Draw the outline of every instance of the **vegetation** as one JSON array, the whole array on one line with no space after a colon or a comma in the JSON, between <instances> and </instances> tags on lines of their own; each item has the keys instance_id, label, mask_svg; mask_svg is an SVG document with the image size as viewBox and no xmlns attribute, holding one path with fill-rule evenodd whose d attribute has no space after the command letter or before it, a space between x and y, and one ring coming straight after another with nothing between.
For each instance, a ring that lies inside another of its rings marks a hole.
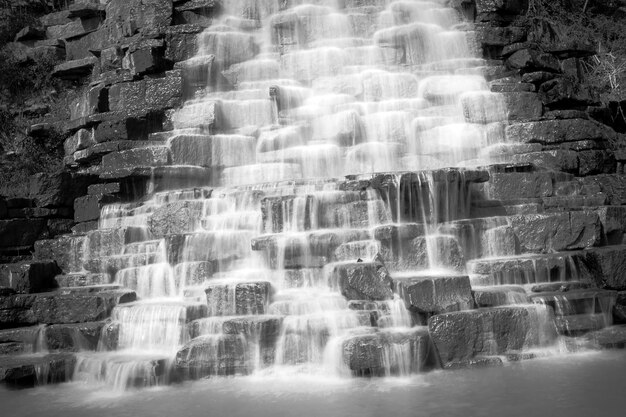
<instances>
[{"instance_id":1,"label":"vegetation","mask_svg":"<svg viewBox=\"0 0 626 417\"><path fill-rule=\"evenodd\" d=\"M596 53L594 57L583 61L586 82L598 92L603 102L626 100L626 25L624 21L626 17L626 1L622 0L529 0L529 11L523 23L542 28L550 27L549 31L552 36L544 36L540 38L551 40L555 38L565 39L582 44L587 43L592 45Z\"/></svg>"}]
</instances>

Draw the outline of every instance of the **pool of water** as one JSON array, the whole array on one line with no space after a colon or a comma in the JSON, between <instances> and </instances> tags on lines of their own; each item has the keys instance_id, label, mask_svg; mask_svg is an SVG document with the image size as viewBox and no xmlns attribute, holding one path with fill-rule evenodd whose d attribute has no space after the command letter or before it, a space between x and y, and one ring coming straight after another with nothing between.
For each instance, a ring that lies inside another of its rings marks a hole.
<instances>
[{"instance_id":1,"label":"pool of water","mask_svg":"<svg viewBox=\"0 0 626 417\"><path fill-rule=\"evenodd\" d=\"M397 416L522 416L526 417L544 415L573 417L577 416L622 415L626 406L625 386L626 380L626 351L577 354L512 363L496 368L433 372L405 379L341 379L296 375L278 372L270 375L213 379L185 383L167 387L114 394L101 387L79 383L69 383L26 390L10 390L0 387L0 402L4 415L13 417L38 415L71 417L126 416L138 417L153 416L259 417L272 416L351 416L368 417Z\"/></svg>"}]
</instances>

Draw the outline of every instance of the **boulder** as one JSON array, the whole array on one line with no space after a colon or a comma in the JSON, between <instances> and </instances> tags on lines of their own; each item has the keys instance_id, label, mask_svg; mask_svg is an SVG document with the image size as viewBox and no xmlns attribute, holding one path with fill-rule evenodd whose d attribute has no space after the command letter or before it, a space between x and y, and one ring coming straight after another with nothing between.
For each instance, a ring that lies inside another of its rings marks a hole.
<instances>
[{"instance_id":1,"label":"boulder","mask_svg":"<svg viewBox=\"0 0 626 417\"><path fill-rule=\"evenodd\" d=\"M183 84L181 70L174 70L166 73L166 76L161 78L149 78L139 81L116 84L111 87L109 91L109 106L111 111L120 111L144 113L149 110L162 110L177 107L182 103L182 96Z\"/></svg>"},{"instance_id":2,"label":"boulder","mask_svg":"<svg viewBox=\"0 0 626 417\"><path fill-rule=\"evenodd\" d=\"M528 92L506 92L501 94L504 98L509 120L537 120L542 116L543 110L543 106L536 93Z\"/></svg>"},{"instance_id":3,"label":"boulder","mask_svg":"<svg viewBox=\"0 0 626 417\"><path fill-rule=\"evenodd\" d=\"M258 315L267 313L273 291L271 283L267 281L252 281L248 282L225 284L213 284L209 283L205 290L209 309L209 316L240 315L247 315L251 314Z\"/></svg>"},{"instance_id":4,"label":"boulder","mask_svg":"<svg viewBox=\"0 0 626 417\"><path fill-rule=\"evenodd\" d=\"M201 26L196 24L185 24L170 27L166 30L165 41L166 47L165 54L165 58L169 61L174 63L187 60L192 58L198 53L198 33L205 29Z\"/></svg>"},{"instance_id":5,"label":"boulder","mask_svg":"<svg viewBox=\"0 0 626 417\"><path fill-rule=\"evenodd\" d=\"M508 219L519 242L520 248L523 252L549 252L568 250L583 249L598 245L601 239L601 224L597 213L590 211L574 211L570 212L512 216Z\"/></svg>"},{"instance_id":6,"label":"boulder","mask_svg":"<svg viewBox=\"0 0 626 417\"><path fill-rule=\"evenodd\" d=\"M426 315L439 314L447 312L464 310L473 308L473 301L469 277L464 275L435 276L431 275L404 275L394 276L393 280L396 291L404 301L406 308L411 311Z\"/></svg>"},{"instance_id":7,"label":"boulder","mask_svg":"<svg viewBox=\"0 0 626 417\"><path fill-rule=\"evenodd\" d=\"M615 139L616 133L609 127L593 121L582 119L567 119L563 120L549 120L510 124L506 129L506 135L508 140L515 142L531 143L536 142L550 145L584 140L610 141Z\"/></svg>"},{"instance_id":8,"label":"boulder","mask_svg":"<svg viewBox=\"0 0 626 417\"><path fill-rule=\"evenodd\" d=\"M84 322L86 323L68 324L55 324L45 327L44 334L47 349L55 351L71 351L96 350L97 348L104 322Z\"/></svg>"},{"instance_id":9,"label":"boulder","mask_svg":"<svg viewBox=\"0 0 626 417\"><path fill-rule=\"evenodd\" d=\"M465 270L465 259L463 251L456 238L451 235L438 234L427 236L418 236L409 243L408 253L405 253L404 260L404 269L417 269L440 268L462 272Z\"/></svg>"},{"instance_id":10,"label":"boulder","mask_svg":"<svg viewBox=\"0 0 626 417\"><path fill-rule=\"evenodd\" d=\"M593 347L600 349L622 349L626 348L626 325L622 325L618 326L613 326L588 333L582 337Z\"/></svg>"},{"instance_id":11,"label":"boulder","mask_svg":"<svg viewBox=\"0 0 626 417\"><path fill-rule=\"evenodd\" d=\"M529 301L523 286L497 285L497 286L487 287L474 287L472 290L473 296L477 307L495 307L513 304L527 304Z\"/></svg>"},{"instance_id":12,"label":"boulder","mask_svg":"<svg viewBox=\"0 0 626 417\"><path fill-rule=\"evenodd\" d=\"M255 42L255 38L252 34L232 31L225 32L213 31L205 31L200 34L198 38L198 49L201 55L214 55L216 64L221 68L225 69L235 64L250 60L258 53L259 47Z\"/></svg>"},{"instance_id":13,"label":"boulder","mask_svg":"<svg viewBox=\"0 0 626 417\"><path fill-rule=\"evenodd\" d=\"M339 289L342 295L349 300L384 300L393 298L392 287L393 283L391 277L384 266L380 263L376 262L343 262L334 264L330 268L328 277L331 287Z\"/></svg>"},{"instance_id":14,"label":"boulder","mask_svg":"<svg viewBox=\"0 0 626 417\"><path fill-rule=\"evenodd\" d=\"M514 306L490 308L447 313L434 316L429 319L429 331L443 365L465 361L480 356L492 356L521 351L524 349L549 346L556 341L557 335L553 322L554 318L553 311L549 307L538 305L533 306Z\"/></svg>"},{"instance_id":15,"label":"boulder","mask_svg":"<svg viewBox=\"0 0 626 417\"><path fill-rule=\"evenodd\" d=\"M158 34L163 33L172 21L173 6L172 1L166 0L110 0L106 6L106 19L104 24L107 29L109 41L113 42L120 40L124 37L130 37L138 33L148 37Z\"/></svg>"},{"instance_id":16,"label":"boulder","mask_svg":"<svg viewBox=\"0 0 626 417\"><path fill-rule=\"evenodd\" d=\"M148 221L148 226L151 233L154 237L161 237L171 234L179 234L194 231L200 223L200 219L202 215L203 201L199 200L197 201L181 201L167 204L159 207L150 214Z\"/></svg>"},{"instance_id":17,"label":"boulder","mask_svg":"<svg viewBox=\"0 0 626 417\"><path fill-rule=\"evenodd\" d=\"M91 56L93 57L88 57L65 62L55 66L52 72L52 75L65 80L77 80L86 77L90 75L94 66L98 63L98 58Z\"/></svg>"},{"instance_id":18,"label":"boulder","mask_svg":"<svg viewBox=\"0 0 626 417\"><path fill-rule=\"evenodd\" d=\"M607 174L615 172L616 164L614 153L610 151L602 150L584 150L577 153L578 154L579 166L578 175L583 176L602 174Z\"/></svg>"},{"instance_id":19,"label":"boulder","mask_svg":"<svg viewBox=\"0 0 626 417\"><path fill-rule=\"evenodd\" d=\"M59 354L16 356L8 356L0 357L0 382L13 385L24 386L42 385L63 382L71 380L76 360L74 356L66 353ZM46 372L42 372L45 368Z\"/></svg>"},{"instance_id":20,"label":"boulder","mask_svg":"<svg viewBox=\"0 0 626 417\"><path fill-rule=\"evenodd\" d=\"M172 163L180 165L195 165L213 168L237 166L250 164L254 162L256 140L254 137L237 135L192 135L185 134L172 137L169 141L172 157Z\"/></svg>"},{"instance_id":21,"label":"boulder","mask_svg":"<svg viewBox=\"0 0 626 417\"><path fill-rule=\"evenodd\" d=\"M579 162L578 153L572 150L560 149L546 151L523 153L512 155L510 161L514 163L532 163L537 167L552 171L560 171L575 174L579 174Z\"/></svg>"},{"instance_id":22,"label":"boulder","mask_svg":"<svg viewBox=\"0 0 626 417\"><path fill-rule=\"evenodd\" d=\"M187 377L195 379L210 376L217 376L241 374L247 374L251 369L251 363L247 363L245 340L239 335L205 335L194 339L181 348L176 354L175 365L178 372Z\"/></svg>"},{"instance_id":23,"label":"boulder","mask_svg":"<svg viewBox=\"0 0 626 417\"><path fill-rule=\"evenodd\" d=\"M418 327L406 330L370 331L347 336L341 344L343 365L355 376L375 376L408 375L412 373L427 371L437 366L437 361L430 337L425 327Z\"/></svg>"},{"instance_id":24,"label":"boulder","mask_svg":"<svg viewBox=\"0 0 626 417\"><path fill-rule=\"evenodd\" d=\"M574 258L575 265L581 275L588 277L600 288L611 289L621 291L626 290L626 245L604 247L578 252Z\"/></svg>"},{"instance_id":25,"label":"boulder","mask_svg":"<svg viewBox=\"0 0 626 417\"><path fill-rule=\"evenodd\" d=\"M561 71L559 60L551 54L545 53L532 49L522 49L517 51L507 58L506 63L510 68L518 69L524 72L547 71L557 73Z\"/></svg>"},{"instance_id":26,"label":"boulder","mask_svg":"<svg viewBox=\"0 0 626 417\"><path fill-rule=\"evenodd\" d=\"M64 236L56 239L50 239L38 240L34 245L34 259L42 261L45 260L54 260L62 272L66 272L80 271L82 268L83 244L85 240L85 236Z\"/></svg>"},{"instance_id":27,"label":"boulder","mask_svg":"<svg viewBox=\"0 0 626 417\"><path fill-rule=\"evenodd\" d=\"M118 304L136 301L136 294L131 291L119 290L117 291L105 291L93 293L78 293L62 295L55 293L47 293L37 296L34 301L31 308L35 317L39 323L53 324L68 323L81 323L98 321L103 320L109 316L114 307Z\"/></svg>"},{"instance_id":28,"label":"boulder","mask_svg":"<svg viewBox=\"0 0 626 417\"><path fill-rule=\"evenodd\" d=\"M105 205L119 201L119 197L115 196L99 194L100 195L87 195L83 197L76 198L74 201L74 222L83 222L100 219L101 210Z\"/></svg>"},{"instance_id":29,"label":"boulder","mask_svg":"<svg viewBox=\"0 0 626 417\"><path fill-rule=\"evenodd\" d=\"M14 264L4 264L0 265L0 286L5 287L12 288L19 293L37 293L53 289L57 286L54 277L61 272L55 261L49 260L47 261L27 261Z\"/></svg>"},{"instance_id":30,"label":"boulder","mask_svg":"<svg viewBox=\"0 0 626 417\"><path fill-rule=\"evenodd\" d=\"M626 175L621 175L613 174L611 175L603 174L585 177L579 180L585 188L595 189L606 195L609 205L621 205L626 204Z\"/></svg>"},{"instance_id":31,"label":"boulder","mask_svg":"<svg viewBox=\"0 0 626 417\"><path fill-rule=\"evenodd\" d=\"M106 172L116 172L128 170L138 167L156 167L170 164L170 153L168 148L164 146L153 146L149 147L131 149L107 154L102 157L102 169Z\"/></svg>"},{"instance_id":32,"label":"boulder","mask_svg":"<svg viewBox=\"0 0 626 417\"><path fill-rule=\"evenodd\" d=\"M0 220L0 248L31 247L35 241L46 236L46 223L45 219L11 219L9 220Z\"/></svg>"},{"instance_id":33,"label":"boulder","mask_svg":"<svg viewBox=\"0 0 626 417\"><path fill-rule=\"evenodd\" d=\"M549 107L562 107L567 106L571 107L578 106L585 106L597 104L598 100L589 88L573 81L568 78L563 78L559 77L545 82L539 87L539 95L543 103Z\"/></svg>"}]
</instances>

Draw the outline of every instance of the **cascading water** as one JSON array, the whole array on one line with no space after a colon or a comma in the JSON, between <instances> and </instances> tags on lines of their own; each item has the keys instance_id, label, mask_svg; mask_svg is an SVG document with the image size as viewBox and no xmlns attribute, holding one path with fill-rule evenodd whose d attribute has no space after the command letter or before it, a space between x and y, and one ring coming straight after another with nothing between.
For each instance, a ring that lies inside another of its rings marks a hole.
<instances>
[{"instance_id":1,"label":"cascading water","mask_svg":"<svg viewBox=\"0 0 626 417\"><path fill-rule=\"evenodd\" d=\"M470 191L461 168L485 164L484 149L501 142L506 114L502 97L490 92L481 71L486 62L474 57L473 33L462 30L460 13L441 1L318 1L241 0L224 2L222 15L198 37L198 55L182 64L188 102L171 117L174 127L167 143L176 164L210 167L212 187L158 192L143 202L104 206L98 231L87 238L84 263L96 263L119 285L136 291L139 301L115 307L97 353L80 353L74 379L104 381L118 389L164 383L173 360L191 377L285 370L312 373L399 375L420 371L430 348L420 316L410 312L398 295L373 296L373 300L346 299L344 286L359 269L375 270L382 260L400 279L464 274L465 262L454 264L462 236L440 229L441 224L468 217ZM378 365L366 369L346 362L342 352L372 344ZM358 186L359 182L373 184L376 172L388 172L377 186ZM497 245L468 258L499 255ZM355 186L346 187L345 175Z\"/></svg>"}]
</instances>

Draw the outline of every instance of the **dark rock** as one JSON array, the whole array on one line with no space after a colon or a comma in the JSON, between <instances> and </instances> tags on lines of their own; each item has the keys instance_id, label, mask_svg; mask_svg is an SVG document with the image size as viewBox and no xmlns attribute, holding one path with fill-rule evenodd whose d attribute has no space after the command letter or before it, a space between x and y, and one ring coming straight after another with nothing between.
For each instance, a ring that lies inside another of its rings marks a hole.
<instances>
[{"instance_id":1,"label":"dark rock","mask_svg":"<svg viewBox=\"0 0 626 417\"><path fill-rule=\"evenodd\" d=\"M522 49L517 51L507 58L506 62L508 66L515 69L519 69L524 72L547 71L557 73L561 71L560 64L557 58L550 54L540 52L533 49Z\"/></svg>"},{"instance_id":2,"label":"dark rock","mask_svg":"<svg viewBox=\"0 0 626 417\"><path fill-rule=\"evenodd\" d=\"M521 250L525 252L547 252L588 248L599 244L601 237L601 225L598 215L592 211L575 211L571 212L515 216L510 216L510 223L519 242Z\"/></svg>"},{"instance_id":3,"label":"dark rock","mask_svg":"<svg viewBox=\"0 0 626 417\"><path fill-rule=\"evenodd\" d=\"M54 277L61 271L54 261L32 261L13 264L4 264L0 265L0 286L13 288L19 293L34 293L41 292L55 288L56 284Z\"/></svg>"},{"instance_id":4,"label":"dark rock","mask_svg":"<svg viewBox=\"0 0 626 417\"><path fill-rule=\"evenodd\" d=\"M72 175L66 172L59 172L54 174L36 174L30 177L29 186L29 194L34 200L37 207L42 207L63 206L70 207L73 205L74 199L85 194L91 181L89 177Z\"/></svg>"},{"instance_id":5,"label":"dark rock","mask_svg":"<svg viewBox=\"0 0 626 417\"><path fill-rule=\"evenodd\" d=\"M575 174L579 174L579 162L578 153L572 150L560 149L537 152L526 153L513 155L510 160L516 163L532 163L536 166L551 171L560 171Z\"/></svg>"},{"instance_id":6,"label":"dark rock","mask_svg":"<svg viewBox=\"0 0 626 417\"><path fill-rule=\"evenodd\" d=\"M94 293L78 293L65 295L61 295L53 293L42 294L36 297L31 308L38 322L48 324L71 323L80 323L98 321L106 319L111 313L112 309L118 304L130 302L137 300L134 292L121 290L119 291L105 291Z\"/></svg>"},{"instance_id":7,"label":"dark rock","mask_svg":"<svg viewBox=\"0 0 626 417\"><path fill-rule=\"evenodd\" d=\"M506 107L508 111L508 120L536 120L540 118L543 112L543 106L536 93L528 92L507 92L502 94L504 97L506 103Z\"/></svg>"},{"instance_id":8,"label":"dark rock","mask_svg":"<svg viewBox=\"0 0 626 417\"><path fill-rule=\"evenodd\" d=\"M149 37L164 33L166 29L172 22L173 5L171 1L167 0L112 0L107 3L106 10L106 20L104 24L107 29L109 41L114 42L124 37L131 37L137 33Z\"/></svg>"},{"instance_id":9,"label":"dark rock","mask_svg":"<svg viewBox=\"0 0 626 417\"><path fill-rule=\"evenodd\" d=\"M55 66L52 75L67 80L77 80L86 77L90 75L94 66L98 63L98 59L95 57L86 57L88 58L77 59L72 61L68 61Z\"/></svg>"},{"instance_id":10,"label":"dark rock","mask_svg":"<svg viewBox=\"0 0 626 417\"><path fill-rule=\"evenodd\" d=\"M85 240L85 236L65 236L55 239L38 240L34 245L34 259L39 260L54 260L60 269L64 272L78 271L82 269L81 261L83 254L83 244Z\"/></svg>"},{"instance_id":11,"label":"dark rock","mask_svg":"<svg viewBox=\"0 0 626 417\"><path fill-rule=\"evenodd\" d=\"M545 82L539 87L539 95L542 101L546 106L555 107L568 107L594 105L599 101L597 99L588 88L572 81L568 78L563 78L559 77Z\"/></svg>"},{"instance_id":12,"label":"dark rock","mask_svg":"<svg viewBox=\"0 0 626 417\"><path fill-rule=\"evenodd\" d=\"M168 148L163 146L153 146L149 147L132 149L116 152L112 152L107 154L102 157L102 167L104 172L112 173L131 170L138 167L153 167L169 165L170 161L170 153Z\"/></svg>"},{"instance_id":13,"label":"dark rock","mask_svg":"<svg viewBox=\"0 0 626 417\"><path fill-rule=\"evenodd\" d=\"M194 24L188 24L184 25L179 25L169 28L166 32L165 40L166 44L165 58L171 62L178 62L187 60L194 57L198 51L198 33L204 30L202 26Z\"/></svg>"},{"instance_id":14,"label":"dark rock","mask_svg":"<svg viewBox=\"0 0 626 417\"><path fill-rule=\"evenodd\" d=\"M608 127L593 121L581 119L567 119L565 120L550 120L511 124L506 129L506 133L507 139L516 142L530 143L537 142L547 144L551 144L592 139L599 140L613 140L616 136L615 132Z\"/></svg>"},{"instance_id":15,"label":"dark rock","mask_svg":"<svg viewBox=\"0 0 626 417\"><path fill-rule=\"evenodd\" d=\"M520 198L533 198L544 197L553 195L554 191L555 176L551 173L543 172L515 172L513 173L497 173L491 174L490 181L483 186L484 192L489 199L504 200L514 200Z\"/></svg>"},{"instance_id":16,"label":"dark rock","mask_svg":"<svg viewBox=\"0 0 626 417\"><path fill-rule=\"evenodd\" d=\"M45 39L45 31L38 27L30 26L26 26L18 32L15 36L14 41L17 42L23 42L37 40Z\"/></svg>"},{"instance_id":17,"label":"dark rock","mask_svg":"<svg viewBox=\"0 0 626 417\"><path fill-rule=\"evenodd\" d=\"M188 343L176 354L175 365L177 370L185 376L191 378L200 378L208 376L244 374L249 373L251 364L246 361L246 348L244 339L236 335L206 335L194 339Z\"/></svg>"},{"instance_id":18,"label":"dark rock","mask_svg":"<svg viewBox=\"0 0 626 417\"><path fill-rule=\"evenodd\" d=\"M254 162L255 150L255 137L236 135L176 135L169 140L169 143L172 155L172 163L180 165L194 165L214 168L246 165Z\"/></svg>"},{"instance_id":19,"label":"dark rock","mask_svg":"<svg viewBox=\"0 0 626 417\"><path fill-rule=\"evenodd\" d=\"M578 152L579 166L579 175L583 176L599 174L607 174L615 171L616 163L613 152L600 150L586 150Z\"/></svg>"},{"instance_id":20,"label":"dark rock","mask_svg":"<svg viewBox=\"0 0 626 417\"><path fill-rule=\"evenodd\" d=\"M56 324L45 327L45 340L48 349L56 351L71 351L96 350L102 329L105 322L85 322L87 323L69 324Z\"/></svg>"},{"instance_id":21,"label":"dark rock","mask_svg":"<svg viewBox=\"0 0 626 417\"><path fill-rule=\"evenodd\" d=\"M75 356L65 353L63 354L51 354L43 356L35 355L21 356L12 356L0 357L0 382L13 385L24 386L42 385L69 381L73 375L73 371L76 361Z\"/></svg>"},{"instance_id":22,"label":"dark rock","mask_svg":"<svg viewBox=\"0 0 626 417\"><path fill-rule=\"evenodd\" d=\"M342 356L343 362L354 376L376 376L407 375L411 373L427 371L437 366L437 362L428 332L424 327L405 330L366 332L348 336L342 343ZM404 355L394 354L399 346L403 346L402 351Z\"/></svg>"},{"instance_id":23,"label":"dark rock","mask_svg":"<svg viewBox=\"0 0 626 417\"><path fill-rule=\"evenodd\" d=\"M562 292L579 289L587 289L591 287L591 283L581 282L575 282L562 282L544 283L533 285L531 288L531 292L537 293L548 292L553 292L562 291Z\"/></svg>"},{"instance_id":24,"label":"dark rock","mask_svg":"<svg viewBox=\"0 0 626 417\"><path fill-rule=\"evenodd\" d=\"M144 112L149 109L160 110L176 107L181 104L183 82L180 72L176 70L168 73L166 77L158 78L150 78L138 81L113 85L109 91L109 104L111 111Z\"/></svg>"},{"instance_id":25,"label":"dark rock","mask_svg":"<svg viewBox=\"0 0 626 417\"><path fill-rule=\"evenodd\" d=\"M474 298L477 307L495 307L513 304L525 304L529 302L528 298L523 287L519 286L496 285L498 286L486 287L474 287L472 291Z\"/></svg>"},{"instance_id":26,"label":"dark rock","mask_svg":"<svg viewBox=\"0 0 626 417\"><path fill-rule=\"evenodd\" d=\"M573 259L580 275L589 277L599 288L610 289L621 291L626 290L626 247L619 245L599 248L578 252Z\"/></svg>"},{"instance_id":27,"label":"dark rock","mask_svg":"<svg viewBox=\"0 0 626 417\"><path fill-rule=\"evenodd\" d=\"M470 309L473 307L473 301L469 277L461 275L457 276L452 275L446 276L429 276L395 276L393 279L395 290L400 296L404 300L406 308L412 311L428 315L461 310Z\"/></svg>"},{"instance_id":28,"label":"dark rock","mask_svg":"<svg viewBox=\"0 0 626 417\"><path fill-rule=\"evenodd\" d=\"M43 219L12 219L10 220L0 220L0 248L15 247L31 247L38 238L45 237L46 232L45 227L47 222Z\"/></svg>"},{"instance_id":29,"label":"dark rock","mask_svg":"<svg viewBox=\"0 0 626 417\"><path fill-rule=\"evenodd\" d=\"M454 236L442 234L433 236L419 236L408 243L408 252L404 257L404 262L403 269L410 269L417 270L431 268L438 268L449 269L463 272L465 268L465 258L463 250Z\"/></svg>"},{"instance_id":30,"label":"dark rock","mask_svg":"<svg viewBox=\"0 0 626 417\"><path fill-rule=\"evenodd\" d=\"M429 319L429 331L443 365L451 362L466 361L477 356L492 355L499 355L528 348L547 346L556 341L557 334L553 326L545 323L551 323L554 317L551 309L544 306L514 306L462 311L442 314L434 316Z\"/></svg>"},{"instance_id":31,"label":"dark rock","mask_svg":"<svg viewBox=\"0 0 626 417\"><path fill-rule=\"evenodd\" d=\"M613 174L612 175L602 174L600 175L590 176L579 179L584 186L596 188L601 192L607 196L608 204L613 205L621 205L626 204L626 176Z\"/></svg>"},{"instance_id":32,"label":"dark rock","mask_svg":"<svg viewBox=\"0 0 626 417\"><path fill-rule=\"evenodd\" d=\"M529 72L522 75L522 82L527 83L531 83L538 86L542 84L547 81L554 79L557 75L555 73L543 71L538 71L536 72Z\"/></svg>"},{"instance_id":33,"label":"dark rock","mask_svg":"<svg viewBox=\"0 0 626 417\"><path fill-rule=\"evenodd\" d=\"M97 184L90 185L87 189L87 194L91 195L114 194L118 194L121 190L119 182L113 182L109 183Z\"/></svg>"},{"instance_id":34,"label":"dark rock","mask_svg":"<svg viewBox=\"0 0 626 417\"><path fill-rule=\"evenodd\" d=\"M118 197L109 195L87 195L83 197L76 198L74 201L74 222L84 222L100 219L100 211L104 205L120 201Z\"/></svg>"},{"instance_id":35,"label":"dark rock","mask_svg":"<svg viewBox=\"0 0 626 417\"><path fill-rule=\"evenodd\" d=\"M488 356L484 357L476 357L469 359L458 361L449 362L443 365L443 368L449 370L459 369L478 368L482 368L498 366L503 366L503 362L502 358L495 356ZM508 354L507 357L508 360Z\"/></svg>"},{"instance_id":36,"label":"dark rock","mask_svg":"<svg viewBox=\"0 0 626 417\"><path fill-rule=\"evenodd\" d=\"M393 283L391 277L384 266L377 262L345 262L334 264L329 274L329 282L331 286L340 290L341 294L349 300L383 300L393 298L392 287Z\"/></svg>"},{"instance_id":37,"label":"dark rock","mask_svg":"<svg viewBox=\"0 0 626 417\"><path fill-rule=\"evenodd\" d=\"M614 326L588 333L584 337L585 340L589 342L593 346L602 349L622 349L626 348L626 325L622 325L620 326Z\"/></svg>"}]
</instances>

